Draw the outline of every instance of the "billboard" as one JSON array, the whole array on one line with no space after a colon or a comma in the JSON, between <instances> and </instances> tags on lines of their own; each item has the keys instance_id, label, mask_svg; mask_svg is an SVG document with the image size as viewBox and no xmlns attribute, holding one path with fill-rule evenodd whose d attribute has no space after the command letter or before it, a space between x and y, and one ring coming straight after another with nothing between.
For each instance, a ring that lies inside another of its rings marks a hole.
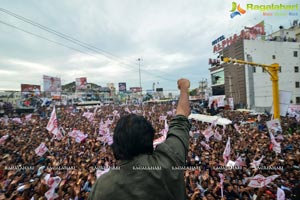
<instances>
[{"instance_id":1,"label":"billboard","mask_svg":"<svg viewBox=\"0 0 300 200\"><path fill-rule=\"evenodd\" d=\"M40 97L41 93L41 90L40 85L25 84L21 84L21 94L22 98L39 97Z\"/></svg>"},{"instance_id":2,"label":"billboard","mask_svg":"<svg viewBox=\"0 0 300 200\"><path fill-rule=\"evenodd\" d=\"M126 92L126 82L120 82L118 83L119 87L119 92Z\"/></svg>"},{"instance_id":3,"label":"billboard","mask_svg":"<svg viewBox=\"0 0 300 200\"><path fill-rule=\"evenodd\" d=\"M61 79L57 77L53 77L44 75L43 78L44 87L44 91L49 92L61 92Z\"/></svg>"},{"instance_id":4,"label":"billboard","mask_svg":"<svg viewBox=\"0 0 300 200\"><path fill-rule=\"evenodd\" d=\"M212 102L215 102L218 106L219 107L224 107L225 105L224 98L225 100L225 95L221 95L217 96L213 96L209 97L209 107L211 106Z\"/></svg>"},{"instance_id":5,"label":"billboard","mask_svg":"<svg viewBox=\"0 0 300 200\"><path fill-rule=\"evenodd\" d=\"M134 93L141 92L142 92L142 88L140 87L130 87L130 91Z\"/></svg>"},{"instance_id":6,"label":"billboard","mask_svg":"<svg viewBox=\"0 0 300 200\"><path fill-rule=\"evenodd\" d=\"M76 80L75 84L76 82L76 90L83 90L87 89L87 78L85 77L82 77L74 79Z\"/></svg>"}]
</instances>

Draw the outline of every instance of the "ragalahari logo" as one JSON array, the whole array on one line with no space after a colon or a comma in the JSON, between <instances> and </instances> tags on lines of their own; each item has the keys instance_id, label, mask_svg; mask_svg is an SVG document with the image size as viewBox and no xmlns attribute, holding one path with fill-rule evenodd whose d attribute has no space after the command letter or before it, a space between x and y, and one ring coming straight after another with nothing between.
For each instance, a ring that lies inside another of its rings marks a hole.
<instances>
[{"instance_id":1,"label":"ragalahari logo","mask_svg":"<svg viewBox=\"0 0 300 200\"><path fill-rule=\"evenodd\" d=\"M246 12L247 11L242 8L241 7L239 3L238 6L236 2L232 2L232 8L230 12L231 12L230 17L233 18L238 15L245 14Z\"/></svg>"}]
</instances>

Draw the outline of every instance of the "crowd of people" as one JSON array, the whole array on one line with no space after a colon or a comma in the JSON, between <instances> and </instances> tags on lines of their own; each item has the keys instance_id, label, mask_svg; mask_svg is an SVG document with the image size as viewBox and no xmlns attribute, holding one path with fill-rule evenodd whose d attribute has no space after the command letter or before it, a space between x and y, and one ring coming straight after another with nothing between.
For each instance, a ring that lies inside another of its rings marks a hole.
<instances>
[{"instance_id":1,"label":"crowd of people","mask_svg":"<svg viewBox=\"0 0 300 200\"><path fill-rule=\"evenodd\" d=\"M160 132L165 129L165 119L168 123L174 115L176 106L174 103L164 103L162 104L134 105L104 105L91 108L79 108L64 106L56 108L58 125L63 135L62 139L58 140L46 129L52 109L43 109L43 116L33 114L30 119L24 115L20 116L20 120L13 120L9 118L1 118L0 125L0 153L1 157L0 164L0 199L31 199L35 200L46 199L45 194L51 189L44 179L49 173L51 177L60 177L59 185L54 189L58 199L87 199L97 178L108 168L112 170L117 170L118 162L115 158L108 142L99 139L101 130L101 124L106 124L110 134L112 134L118 120L122 116L131 113L142 115L151 122L156 132L156 138L161 137ZM299 199L300 187L299 183L300 173L299 169L300 155L300 124L295 117L281 117L281 123L282 131L273 133L281 147L281 153L277 153L270 147L271 141L266 123L272 116L264 115L257 117L245 112L223 111L219 113L225 118L230 119L234 124L222 126L189 119L192 126L190 133L190 144L187 159L187 165L182 169L185 177L187 199L195 200L200 199L225 199L229 200L242 199L255 199L259 200L270 199L276 199L276 194L278 187L284 191L286 199ZM249 178L259 174L267 177L273 175L280 176L264 187L258 188L249 187ZM229 137L231 148L229 162L233 162L240 158L243 163L238 167L228 166L222 157ZM67 134L74 130L79 130L88 137L79 142ZM220 133L222 138L217 139L213 136L208 139L202 134L209 126L214 131ZM35 150L42 142L49 150L41 156L37 155ZM251 163L263 157L259 167L251 167ZM94 113L92 120L83 115L87 112ZM220 174L224 175L224 180L221 185Z\"/></svg>"}]
</instances>

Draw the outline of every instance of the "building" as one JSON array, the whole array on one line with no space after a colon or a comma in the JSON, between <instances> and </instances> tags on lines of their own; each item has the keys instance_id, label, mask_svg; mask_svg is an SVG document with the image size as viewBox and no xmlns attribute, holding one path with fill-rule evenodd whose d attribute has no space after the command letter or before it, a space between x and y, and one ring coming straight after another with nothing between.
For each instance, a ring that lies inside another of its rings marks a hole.
<instances>
[{"instance_id":1,"label":"building","mask_svg":"<svg viewBox=\"0 0 300 200\"><path fill-rule=\"evenodd\" d=\"M285 29L280 25L279 30L266 37L264 35L264 27L262 22L254 26L241 31L240 35L235 35L222 41L220 46L214 47L214 51L218 51L219 56L228 57L241 60L263 64L269 64L278 63L280 67L279 78L279 89L285 91L290 91L292 95L290 102L293 104L300 104L300 72L299 74L300 61L299 57L300 51L300 29L297 20L292 27ZM259 67L255 67L230 63L224 63L220 66L216 65L210 68L212 80L212 85L213 95L217 94L219 85L222 83L219 77L222 77L222 70L224 73L224 88L226 97L233 97L234 103L236 108L245 108L254 109L258 111L270 110L273 101L272 94L272 82L268 73L263 69Z\"/></svg>"}]
</instances>

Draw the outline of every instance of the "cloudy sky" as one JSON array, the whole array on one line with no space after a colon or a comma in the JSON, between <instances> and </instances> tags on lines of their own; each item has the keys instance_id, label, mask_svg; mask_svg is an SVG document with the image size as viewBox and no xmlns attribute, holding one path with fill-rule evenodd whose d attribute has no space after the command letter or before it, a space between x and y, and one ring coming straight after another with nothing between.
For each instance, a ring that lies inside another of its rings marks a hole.
<instances>
[{"instance_id":1,"label":"cloudy sky","mask_svg":"<svg viewBox=\"0 0 300 200\"><path fill-rule=\"evenodd\" d=\"M143 90L151 89L153 82L158 83L157 87L162 87L166 90L176 90L176 80L181 77L190 78L193 88L197 87L202 79L209 78L208 59L217 57L212 52L211 42L222 35L226 37L239 32L245 26L252 26L265 19L266 33L278 30L279 24L289 28L291 21L300 18L300 14L297 10L298 16L263 16L260 11L248 11L243 15L230 19L231 0L216 0L212 1L196 0L61 0L44 1L36 0L0 0L0 90L10 89L20 90L20 83L42 85L42 75L61 77L63 84L73 81L79 77L87 77L88 82L92 82L104 86L109 83L127 82L127 87L139 86L139 67L138 58L142 59L140 63ZM275 0L254 0L250 2L260 5L273 3L294 4L299 1ZM63 37L50 33L49 29L62 33ZM246 7L247 0L238 0L242 7ZM38 28L39 24L49 31ZM75 39L72 43L69 37Z\"/></svg>"}]
</instances>

